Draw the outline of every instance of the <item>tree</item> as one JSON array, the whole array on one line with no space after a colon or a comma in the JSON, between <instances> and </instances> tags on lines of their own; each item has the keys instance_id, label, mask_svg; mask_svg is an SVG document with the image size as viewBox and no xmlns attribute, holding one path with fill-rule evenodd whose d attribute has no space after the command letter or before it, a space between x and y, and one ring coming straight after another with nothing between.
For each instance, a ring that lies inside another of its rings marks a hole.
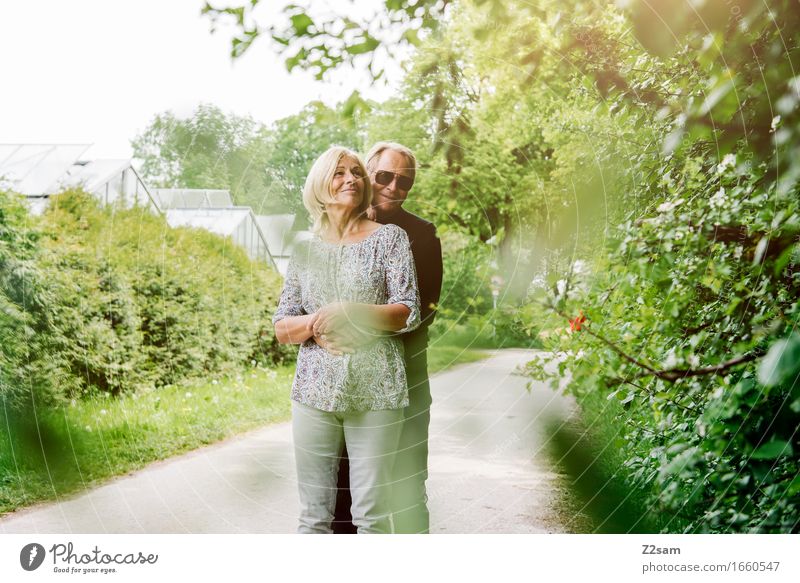
<instances>
[{"instance_id":1,"label":"tree","mask_svg":"<svg viewBox=\"0 0 800 583\"><path fill-rule=\"evenodd\" d=\"M132 141L134 157L142 161L141 171L144 179L152 186L164 188L230 189L234 203L259 209L264 207L268 200L267 152L267 128L252 119L224 113L214 105L200 105L189 118L181 119L169 111L156 116L147 129Z\"/></svg>"},{"instance_id":2,"label":"tree","mask_svg":"<svg viewBox=\"0 0 800 583\"><path fill-rule=\"evenodd\" d=\"M463 247L477 250L479 241L498 243L502 267L518 269L527 253L547 261L547 269L533 280L529 299L515 310L530 329L541 326L547 351L561 356L557 369L532 362L530 375L557 383L568 375L588 426L605 426L611 469L641 501L642 521L666 532L793 532L798 529L800 441L800 303L800 82L800 16L795 0L711 2L633 0L624 11L613 2L461 0L451 3L416 2L430 9L441 8L439 26L425 27L421 21L377 22L371 35L414 33L417 52L400 96L372 109L365 134L377 138L397 136L424 155L415 195L443 231L456 230L472 238ZM294 5L289 12L305 25L287 29L288 66L314 66L319 74L355 59L315 58L340 42ZM413 2L385 2L385 11L408 9ZM373 43L358 54L372 55L380 43ZM324 21L346 23L343 15Z\"/></svg>"},{"instance_id":3,"label":"tree","mask_svg":"<svg viewBox=\"0 0 800 583\"><path fill-rule=\"evenodd\" d=\"M359 129L360 122L371 107L356 94L347 101L333 109L320 102L310 102L298 113L279 120L272 125L266 135L266 154L264 161L270 183L271 201L272 208L305 215L301 194L306 177L314 160L331 145L337 144L359 151L363 146L363 137Z\"/></svg>"},{"instance_id":4,"label":"tree","mask_svg":"<svg viewBox=\"0 0 800 583\"><path fill-rule=\"evenodd\" d=\"M343 65L352 65L358 61L365 61L374 79L380 78L385 72L380 63L382 57L394 57L407 47L417 45L421 36L437 28L439 21L445 14L451 0L419 0L412 2L401 0L387 0L373 13L357 19L350 14L315 13L310 4L303 6L292 3L283 8L280 22L261 23L256 15L261 0L251 0L243 5L217 8L207 1L201 12L212 20L212 33L219 21L233 22L236 29L231 44L231 55L236 58L244 54L259 37L266 36L273 42L273 46L285 57L286 68L290 71L296 67L312 70L319 80L330 70Z\"/></svg>"},{"instance_id":5,"label":"tree","mask_svg":"<svg viewBox=\"0 0 800 583\"><path fill-rule=\"evenodd\" d=\"M566 356L555 375L539 363L531 367L537 378L556 380L569 369L571 389L585 405L590 422L602 425L615 418L614 443L625 459L618 471L647 498L643 512L656 514L662 530L669 532L796 532L800 489L797 484L800 414L800 362L797 358L800 285L800 211L798 193L800 174L799 95L795 74L800 61L800 19L794 2L737 3L735 9L709 2L700 10L676 0L657 3L636 3L628 18L636 37L608 36L595 26L584 30L574 45L577 60L616 112L636 107L658 113L650 122L657 125L659 152L629 159L639 177L633 193L647 205L631 210L628 219L614 225L604 249L595 256L593 275L568 270L552 288L538 291L552 318L546 330L548 349ZM616 50L611 60L596 57L597 46L637 47L637 38L649 52Z\"/></svg>"}]
</instances>

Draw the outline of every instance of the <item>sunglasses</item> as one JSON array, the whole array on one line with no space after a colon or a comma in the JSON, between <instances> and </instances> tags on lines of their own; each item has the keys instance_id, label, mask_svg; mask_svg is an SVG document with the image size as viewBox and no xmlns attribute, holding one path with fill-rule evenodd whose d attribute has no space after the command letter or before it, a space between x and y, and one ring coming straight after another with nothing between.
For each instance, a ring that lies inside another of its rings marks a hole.
<instances>
[{"instance_id":1,"label":"sunglasses","mask_svg":"<svg viewBox=\"0 0 800 583\"><path fill-rule=\"evenodd\" d=\"M397 183L397 188L404 191L409 191L412 187L414 183L414 179L410 177L398 174L388 171L377 171L375 174L375 182L382 186L386 186L392 183L392 182L396 177Z\"/></svg>"}]
</instances>

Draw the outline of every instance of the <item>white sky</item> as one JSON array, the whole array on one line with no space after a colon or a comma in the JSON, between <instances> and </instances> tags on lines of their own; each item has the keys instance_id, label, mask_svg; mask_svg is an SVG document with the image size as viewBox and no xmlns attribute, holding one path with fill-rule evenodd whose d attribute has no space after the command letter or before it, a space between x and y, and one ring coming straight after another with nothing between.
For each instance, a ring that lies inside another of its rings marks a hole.
<instances>
[{"instance_id":1,"label":"white sky","mask_svg":"<svg viewBox=\"0 0 800 583\"><path fill-rule=\"evenodd\" d=\"M382 99L391 94L387 87L370 88L365 74L350 70L339 73L328 83L316 82L310 73L287 73L281 59L274 53L265 39L257 41L245 56L232 63L229 54L230 35L223 30L211 35L209 18L199 16L203 0L0 0L0 143L94 143L85 158L126 158L132 155L129 141L144 129L156 114L168 110L187 117L199 103L213 103L227 112L250 116L266 123L297 112L310 100L321 99L330 105L347 97L356 88L373 98ZM214 5L235 5L235 0L221 0Z\"/></svg>"}]
</instances>

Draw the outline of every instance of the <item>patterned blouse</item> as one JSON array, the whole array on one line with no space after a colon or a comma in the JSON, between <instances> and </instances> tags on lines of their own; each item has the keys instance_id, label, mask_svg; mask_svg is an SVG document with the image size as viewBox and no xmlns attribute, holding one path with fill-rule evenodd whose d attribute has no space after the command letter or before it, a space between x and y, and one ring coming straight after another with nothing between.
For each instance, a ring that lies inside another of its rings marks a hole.
<instances>
[{"instance_id":1,"label":"patterned blouse","mask_svg":"<svg viewBox=\"0 0 800 583\"><path fill-rule=\"evenodd\" d=\"M273 324L286 317L310 314L330 303L341 302L376 304L405 304L411 311L404 328L394 333L370 331L367 342L352 353L338 356L327 351L310 339L300 346L291 398L305 405L328 412L365 411L403 408L409 403L401 334L417 327L420 321L419 302L416 273L407 235L399 226L389 224L382 226L361 241L350 244L332 244L315 237L297 247L290 262L278 308L273 318Z\"/></svg>"}]
</instances>

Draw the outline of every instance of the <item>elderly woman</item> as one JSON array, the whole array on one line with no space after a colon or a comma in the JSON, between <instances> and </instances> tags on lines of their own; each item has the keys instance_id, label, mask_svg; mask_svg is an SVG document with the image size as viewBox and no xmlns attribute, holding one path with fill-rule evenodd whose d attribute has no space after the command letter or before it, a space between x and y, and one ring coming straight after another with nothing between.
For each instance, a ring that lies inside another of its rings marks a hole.
<instances>
[{"instance_id":1,"label":"elderly woman","mask_svg":"<svg viewBox=\"0 0 800 583\"><path fill-rule=\"evenodd\" d=\"M279 342L301 344L291 396L293 403L293 432L301 509L299 533L330 533L335 505L339 454L345 444L349 453L353 522L360 533L391 533L391 517L389 501L391 472L408 398L402 341L396 335L414 329L420 322L416 275L407 234L396 225L382 225L365 218L371 199L371 186L359 156L344 147L332 147L316 160L305 183L303 201L313 220L313 238L296 249L289 266L278 309L273 319ZM327 333L343 334L348 329L353 349L345 353L329 351L313 341L315 335L324 339Z\"/></svg>"}]
</instances>

